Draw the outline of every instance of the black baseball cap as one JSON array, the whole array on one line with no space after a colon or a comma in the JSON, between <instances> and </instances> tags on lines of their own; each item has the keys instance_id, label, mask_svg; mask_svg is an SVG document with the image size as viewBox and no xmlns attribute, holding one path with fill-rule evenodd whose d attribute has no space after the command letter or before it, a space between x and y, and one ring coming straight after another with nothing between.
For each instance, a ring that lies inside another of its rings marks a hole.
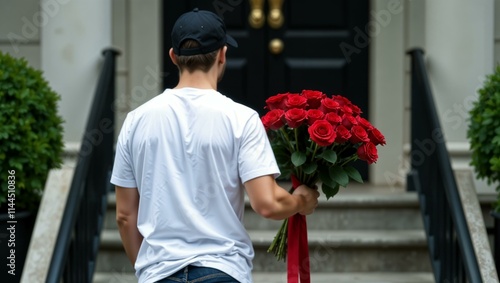
<instances>
[{"instance_id":1,"label":"black baseball cap","mask_svg":"<svg viewBox=\"0 0 500 283\"><path fill-rule=\"evenodd\" d=\"M208 53L219 49L226 44L235 47L239 47L235 39L226 33L226 28L222 19L212 12L195 8L195 9L180 16L175 23L171 34L173 51L177 55L181 55L188 56ZM180 46L187 39L195 40L201 45L197 48L181 49Z\"/></svg>"}]
</instances>

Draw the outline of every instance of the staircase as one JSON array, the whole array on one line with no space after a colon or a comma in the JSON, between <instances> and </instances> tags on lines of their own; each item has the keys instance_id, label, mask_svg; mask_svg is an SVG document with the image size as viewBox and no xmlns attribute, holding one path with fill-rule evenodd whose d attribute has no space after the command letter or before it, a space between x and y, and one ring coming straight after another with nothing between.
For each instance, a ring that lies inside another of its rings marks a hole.
<instances>
[{"instance_id":1,"label":"staircase","mask_svg":"<svg viewBox=\"0 0 500 283\"><path fill-rule=\"evenodd\" d=\"M311 281L317 283L346 283L350 282L365 283L421 283L434 282L416 194L405 191L401 188L394 189L352 184L346 189L342 189L338 195L328 201L322 196L316 212L307 218L311 271ZM274 256L266 252L282 221L266 220L255 213L247 201L245 217L245 224L254 243L255 253L253 277L255 283L286 283L286 264L275 260ZM101 240L101 248L98 257L94 283L137 282L133 269L123 250L115 220L115 201L114 194L110 194L105 226ZM290 185L282 184L285 188Z\"/></svg>"}]
</instances>

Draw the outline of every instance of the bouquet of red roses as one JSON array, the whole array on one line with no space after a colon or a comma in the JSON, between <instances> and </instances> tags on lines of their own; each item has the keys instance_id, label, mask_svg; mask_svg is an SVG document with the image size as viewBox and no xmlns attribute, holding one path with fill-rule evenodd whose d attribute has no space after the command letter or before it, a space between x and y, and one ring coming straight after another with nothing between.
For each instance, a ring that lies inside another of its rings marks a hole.
<instances>
[{"instance_id":1,"label":"bouquet of red roses","mask_svg":"<svg viewBox=\"0 0 500 283\"><path fill-rule=\"evenodd\" d=\"M322 190L328 199L336 195L340 187L346 187L350 180L363 182L361 175L351 164L359 159L371 164L377 161L378 157L376 145L385 145L385 136L367 120L361 116L362 110L348 99L340 95L334 95L329 97L321 91L313 90L303 90L302 93L283 93L272 96L267 99L265 108L269 111L260 119L267 131L277 162L284 177L292 176L302 184L312 187L320 181ZM268 251L274 253L278 260L285 259L287 251L287 232L288 218L283 223Z\"/></svg>"}]
</instances>

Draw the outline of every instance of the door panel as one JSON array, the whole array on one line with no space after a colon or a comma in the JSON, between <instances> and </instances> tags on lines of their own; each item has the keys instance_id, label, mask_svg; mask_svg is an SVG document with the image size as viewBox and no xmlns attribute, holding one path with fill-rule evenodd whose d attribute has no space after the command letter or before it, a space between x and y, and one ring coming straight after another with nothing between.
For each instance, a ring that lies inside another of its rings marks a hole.
<instances>
[{"instance_id":1,"label":"door panel","mask_svg":"<svg viewBox=\"0 0 500 283\"><path fill-rule=\"evenodd\" d=\"M290 28L295 28L297 27L302 28L327 29L334 29L343 27L347 27L346 11L347 7L347 1L323 1L317 0L313 1L291 0L285 2L285 4L289 10L289 16L286 20Z\"/></svg>"},{"instance_id":2,"label":"door panel","mask_svg":"<svg viewBox=\"0 0 500 283\"><path fill-rule=\"evenodd\" d=\"M363 109L366 118L368 110L368 48L361 49L360 53L352 56L352 60L348 63L340 47L342 42L352 44L354 35L355 27L365 27L368 20L368 6L365 1L332 1L314 0L310 1L290 0L284 3L285 23L282 29L276 30L270 30L270 37L282 39L285 47L283 53L278 55L269 54L268 60L276 65L270 66L270 81L285 81L284 87L293 92L299 92L305 88L321 90L328 94L341 94L346 96ZM276 85L269 88L273 92L280 92L283 85Z\"/></svg>"},{"instance_id":3,"label":"door panel","mask_svg":"<svg viewBox=\"0 0 500 283\"><path fill-rule=\"evenodd\" d=\"M163 1L164 26L164 73L169 74L164 77L164 87L174 87L178 79L177 70L168 57L168 50L171 46L170 32L173 24L179 15L196 7L214 12L224 19L229 33L238 41L239 48L228 48L228 57L225 75L218 87L220 92L236 101L244 104L263 114L266 98L277 93L292 92L299 92L304 89L318 89L330 95L341 94L349 98L364 111L364 117L368 117L368 47L358 48L359 53L354 54L347 60L341 48L341 43L353 44L357 29L363 30L368 22L368 1L360 0L337 0L333 1L317 0L285 0L282 9L284 20L283 26L277 29L271 28L267 21L261 29L253 29L247 20L251 9L249 0L181 1ZM269 44L274 38L283 41L284 50L278 54L271 54ZM367 164L359 164L358 168L366 180L367 177ZM265 0L264 15L269 15L269 0Z\"/></svg>"},{"instance_id":4,"label":"door panel","mask_svg":"<svg viewBox=\"0 0 500 283\"><path fill-rule=\"evenodd\" d=\"M345 62L341 60L329 59L309 59L311 58L303 59L298 58L296 59L290 59L286 61L286 75L288 76L287 81L290 88L298 91L302 89L316 89L320 90L337 89L344 89L345 87L344 83L345 79ZM331 77L340 78L332 81ZM304 80L305 77L309 78L308 80ZM329 74L329 76L325 76L325 74ZM329 94L333 94L331 91Z\"/></svg>"}]
</instances>

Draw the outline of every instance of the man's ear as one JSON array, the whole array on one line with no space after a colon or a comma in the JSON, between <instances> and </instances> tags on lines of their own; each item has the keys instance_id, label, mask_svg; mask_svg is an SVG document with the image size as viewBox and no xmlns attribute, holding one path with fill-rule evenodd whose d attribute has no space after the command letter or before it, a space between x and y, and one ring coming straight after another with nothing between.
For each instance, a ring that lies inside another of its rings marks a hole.
<instances>
[{"instance_id":1,"label":"man's ear","mask_svg":"<svg viewBox=\"0 0 500 283\"><path fill-rule=\"evenodd\" d=\"M177 57L174 53L173 48L170 48L169 52L169 56L174 65L177 65Z\"/></svg>"},{"instance_id":2,"label":"man's ear","mask_svg":"<svg viewBox=\"0 0 500 283\"><path fill-rule=\"evenodd\" d=\"M219 51L218 57L219 57L218 59L220 64L224 64L226 62L226 58L227 46L222 47Z\"/></svg>"}]
</instances>

